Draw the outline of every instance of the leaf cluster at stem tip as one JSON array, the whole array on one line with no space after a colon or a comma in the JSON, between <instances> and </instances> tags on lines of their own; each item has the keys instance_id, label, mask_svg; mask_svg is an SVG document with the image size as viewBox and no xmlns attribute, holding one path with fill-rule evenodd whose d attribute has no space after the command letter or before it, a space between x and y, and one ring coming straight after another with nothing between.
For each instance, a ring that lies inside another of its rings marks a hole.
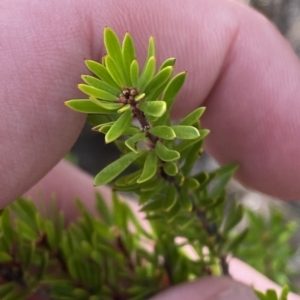
<instances>
[{"instance_id":1,"label":"leaf cluster at stem tip","mask_svg":"<svg viewBox=\"0 0 300 300\"><path fill-rule=\"evenodd\" d=\"M140 67L136 57L135 47L131 35L127 32L121 44L116 34L111 28L107 27L104 30L104 42L107 53L103 58L101 63L86 59L86 66L95 76L83 75L81 79L85 82L77 86L86 95L87 99L74 99L66 101L66 105L76 111L91 114L96 114L104 116L103 120L92 129L105 134L106 144L122 138L126 147L121 158L105 168L95 177L94 184L99 185L106 184L113 180L125 170L132 162L137 162L144 167L130 182L126 182L126 188L131 185L142 184L154 179L167 179L177 176L180 172L179 165L183 165L181 151L186 151L200 142L210 132L206 130L200 130L199 120L205 109L198 108L177 124L172 123L170 119L170 111L176 97L185 81L186 71L173 76L175 58L166 59L158 69L156 65L155 44L152 36L149 40L147 58L144 66ZM180 182L182 178L175 179Z\"/></svg>"}]
</instances>

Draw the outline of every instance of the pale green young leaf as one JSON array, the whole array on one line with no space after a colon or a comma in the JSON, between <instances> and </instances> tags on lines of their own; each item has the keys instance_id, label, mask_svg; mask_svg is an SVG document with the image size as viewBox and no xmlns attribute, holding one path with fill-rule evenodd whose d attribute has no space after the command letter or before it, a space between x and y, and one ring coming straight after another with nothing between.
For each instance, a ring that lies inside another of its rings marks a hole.
<instances>
[{"instance_id":1,"label":"pale green young leaf","mask_svg":"<svg viewBox=\"0 0 300 300\"><path fill-rule=\"evenodd\" d=\"M81 77L83 81L89 85L101 90L105 91L113 95L118 96L122 92L121 89L117 89L113 86L93 76L87 75L82 75Z\"/></svg>"},{"instance_id":2,"label":"pale green young leaf","mask_svg":"<svg viewBox=\"0 0 300 300\"><path fill-rule=\"evenodd\" d=\"M119 88L126 86L124 75L122 72L122 71L113 58L108 55L106 55L105 60L106 68L113 79L117 84L118 84Z\"/></svg>"},{"instance_id":3,"label":"pale green young leaf","mask_svg":"<svg viewBox=\"0 0 300 300\"><path fill-rule=\"evenodd\" d=\"M138 108L142 111L148 116L159 117L163 115L166 111L166 104L164 101L156 100L158 101L144 102L140 103L138 106Z\"/></svg>"},{"instance_id":4,"label":"pale green young leaf","mask_svg":"<svg viewBox=\"0 0 300 300\"><path fill-rule=\"evenodd\" d=\"M149 132L154 135L161 138L168 140L172 140L176 137L175 133L171 127L163 125L159 125L161 126L157 126L150 128Z\"/></svg>"},{"instance_id":5,"label":"pale green young leaf","mask_svg":"<svg viewBox=\"0 0 300 300\"><path fill-rule=\"evenodd\" d=\"M131 164L139 157L145 152L141 151L137 154L133 152L130 152L124 155L120 158L114 161L114 162L107 166L98 173L94 179L94 185L102 185L106 184L110 182L120 174Z\"/></svg>"},{"instance_id":6,"label":"pale green young leaf","mask_svg":"<svg viewBox=\"0 0 300 300\"><path fill-rule=\"evenodd\" d=\"M118 110L118 113L122 113L126 111L126 110L130 110L131 106L130 104L127 104L125 105Z\"/></svg>"},{"instance_id":7,"label":"pale green young leaf","mask_svg":"<svg viewBox=\"0 0 300 300\"><path fill-rule=\"evenodd\" d=\"M140 129L134 126L129 126L125 129L124 130L122 134L125 135L133 135L140 132ZM99 132L103 133L104 134L105 134L110 130L111 126L112 125L106 125L102 126L99 130ZM117 141L118 140L115 140L115 144ZM125 144L124 147L126 148Z\"/></svg>"},{"instance_id":8,"label":"pale green young leaf","mask_svg":"<svg viewBox=\"0 0 300 300\"><path fill-rule=\"evenodd\" d=\"M176 160L180 158L180 153L174 150L171 150L166 147L161 141L158 141L155 146L155 149L156 153L161 160L166 161L172 161Z\"/></svg>"},{"instance_id":9,"label":"pale green young leaf","mask_svg":"<svg viewBox=\"0 0 300 300\"><path fill-rule=\"evenodd\" d=\"M113 111L104 108L94 103L88 99L73 99L65 102L65 105L74 110L78 112L79 112L87 114L111 114L112 112Z\"/></svg>"},{"instance_id":10,"label":"pale green young leaf","mask_svg":"<svg viewBox=\"0 0 300 300\"><path fill-rule=\"evenodd\" d=\"M88 69L91 71L101 79L108 84L114 87L119 90L122 87L117 84L109 73L107 69L101 64L92 60L86 60L85 62Z\"/></svg>"},{"instance_id":11,"label":"pale green young leaf","mask_svg":"<svg viewBox=\"0 0 300 300\"><path fill-rule=\"evenodd\" d=\"M200 119L204 112L206 108L205 107L201 107L196 109L185 117L185 118L180 121L178 125L192 125Z\"/></svg>"},{"instance_id":12,"label":"pale green young leaf","mask_svg":"<svg viewBox=\"0 0 300 300\"><path fill-rule=\"evenodd\" d=\"M132 86L136 87L138 83L139 75L139 65L136 59L134 60L133 60L130 66L130 77L132 85Z\"/></svg>"},{"instance_id":13,"label":"pale green young leaf","mask_svg":"<svg viewBox=\"0 0 300 300\"><path fill-rule=\"evenodd\" d=\"M137 183L142 183L149 180L155 175L157 171L157 167L158 159L156 154L154 150L150 152L147 157L144 164L143 171L140 177L138 178Z\"/></svg>"},{"instance_id":14,"label":"pale green young leaf","mask_svg":"<svg viewBox=\"0 0 300 300\"><path fill-rule=\"evenodd\" d=\"M160 67L159 70L160 71L165 68L168 67L174 67L176 60L175 58L169 58L165 60Z\"/></svg>"},{"instance_id":15,"label":"pale green young leaf","mask_svg":"<svg viewBox=\"0 0 300 300\"><path fill-rule=\"evenodd\" d=\"M130 71L130 67L133 61L135 60L136 56L134 44L131 35L128 33L126 33L124 39L123 38L122 52L125 68L129 71ZM133 84L131 81L131 85L133 86Z\"/></svg>"},{"instance_id":16,"label":"pale green young leaf","mask_svg":"<svg viewBox=\"0 0 300 300\"><path fill-rule=\"evenodd\" d=\"M174 102L175 99L179 92L185 81L186 76L186 72L183 72L178 74L173 78L171 80L168 84L163 93L162 98L167 104L167 110L170 111Z\"/></svg>"},{"instance_id":17,"label":"pale green young leaf","mask_svg":"<svg viewBox=\"0 0 300 300\"><path fill-rule=\"evenodd\" d=\"M154 56L152 56L146 63L143 71L141 75L138 80L137 87L139 91L144 91L147 86L151 81L154 76L156 67L156 60Z\"/></svg>"},{"instance_id":18,"label":"pale green young leaf","mask_svg":"<svg viewBox=\"0 0 300 300\"><path fill-rule=\"evenodd\" d=\"M178 169L177 165L173 162L167 162L163 165L163 169L166 174L170 176L174 176L178 173Z\"/></svg>"},{"instance_id":19,"label":"pale green young leaf","mask_svg":"<svg viewBox=\"0 0 300 300\"><path fill-rule=\"evenodd\" d=\"M102 100L104 101L102 101L97 99L93 97L90 97L90 101L104 109L107 110L114 111L110 113L112 113L115 112L123 106L124 105L120 103L116 103L109 101Z\"/></svg>"},{"instance_id":20,"label":"pale green young leaf","mask_svg":"<svg viewBox=\"0 0 300 300\"><path fill-rule=\"evenodd\" d=\"M155 44L154 39L152 36L149 38L148 47L147 56L147 60L148 60L152 57L156 55L155 50Z\"/></svg>"},{"instance_id":21,"label":"pale green young leaf","mask_svg":"<svg viewBox=\"0 0 300 300\"><path fill-rule=\"evenodd\" d=\"M195 139L199 137L200 135L199 130L196 128L192 126L180 125L175 125L171 127L173 131L174 131L177 138L184 139Z\"/></svg>"},{"instance_id":22,"label":"pale green young leaf","mask_svg":"<svg viewBox=\"0 0 300 300\"><path fill-rule=\"evenodd\" d=\"M123 63L123 58L121 46L118 38L116 34L111 28L107 27L105 27L104 32L104 42L107 53L111 56L114 61L119 65Z\"/></svg>"},{"instance_id":23,"label":"pale green young leaf","mask_svg":"<svg viewBox=\"0 0 300 300\"><path fill-rule=\"evenodd\" d=\"M117 96L91 86L83 84L79 84L78 87L82 92L90 96L94 97L98 99L109 101L114 101L118 100L118 98Z\"/></svg>"},{"instance_id":24,"label":"pale green young leaf","mask_svg":"<svg viewBox=\"0 0 300 300\"><path fill-rule=\"evenodd\" d=\"M147 101L150 101L158 99L157 98L163 91L170 79L173 73L174 68L170 66L163 69L158 72L147 86L145 89L145 92L147 96Z\"/></svg>"},{"instance_id":25,"label":"pale green young leaf","mask_svg":"<svg viewBox=\"0 0 300 300\"><path fill-rule=\"evenodd\" d=\"M125 145L131 150L136 153L138 152L136 148L136 144L141 141L145 139L146 135L145 131L140 133L138 133L129 138L125 141Z\"/></svg>"},{"instance_id":26,"label":"pale green young leaf","mask_svg":"<svg viewBox=\"0 0 300 300\"><path fill-rule=\"evenodd\" d=\"M132 118L132 114L131 110L126 110L114 123L109 130L105 136L105 142L108 143L109 143L115 140L122 135L126 128L130 125Z\"/></svg>"},{"instance_id":27,"label":"pale green young leaf","mask_svg":"<svg viewBox=\"0 0 300 300\"><path fill-rule=\"evenodd\" d=\"M129 70L127 69L126 68L121 47L120 42L116 34L111 28L107 27L106 27L104 31L104 43L109 57L111 57L118 67L118 70L121 76L121 77L124 81L124 86L129 86L130 84ZM105 64L107 68L108 67L107 62L107 60L105 60Z\"/></svg>"}]
</instances>

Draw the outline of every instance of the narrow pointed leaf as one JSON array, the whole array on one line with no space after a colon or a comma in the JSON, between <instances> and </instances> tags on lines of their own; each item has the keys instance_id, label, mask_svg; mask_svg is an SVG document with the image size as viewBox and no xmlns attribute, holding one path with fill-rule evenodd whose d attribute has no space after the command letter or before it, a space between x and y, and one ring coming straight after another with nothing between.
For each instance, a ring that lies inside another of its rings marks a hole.
<instances>
[{"instance_id":1,"label":"narrow pointed leaf","mask_svg":"<svg viewBox=\"0 0 300 300\"><path fill-rule=\"evenodd\" d=\"M129 71L130 71L130 67L133 61L135 60L136 56L134 44L131 35L128 33L126 33L123 42L122 49L122 53L125 66L125 68ZM131 84L132 85L133 85L132 81Z\"/></svg>"},{"instance_id":2,"label":"narrow pointed leaf","mask_svg":"<svg viewBox=\"0 0 300 300\"><path fill-rule=\"evenodd\" d=\"M180 153L174 150L171 150L166 147L161 141L158 141L155 146L155 149L156 153L161 160L166 161L172 161L176 160L180 158Z\"/></svg>"},{"instance_id":3,"label":"narrow pointed leaf","mask_svg":"<svg viewBox=\"0 0 300 300\"><path fill-rule=\"evenodd\" d=\"M148 61L151 57L155 56L155 45L154 38L152 36L149 38L148 49L147 55L147 59Z\"/></svg>"},{"instance_id":4,"label":"narrow pointed leaf","mask_svg":"<svg viewBox=\"0 0 300 300\"><path fill-rule=\"evenodd\" d=\"M177 165L173 162L166 162L163 166L164 171L167 175L171 176L175 176L178 172L178 168Z\"/></svg>"},{"instance_id":5,"label":"narrow pointed leaf","mask_svg":"<svg viewBox=\"0 0 300 300\"><path fill-rule=\"evenodd\" d=\"M142 152L141 152L137 154L133 152L129 152L106 167L99 172L96 176L94 180L94 185L102 185L106 184L110 182L120 174L131 164L139 157L144 153Z\"/></svg>"},{"instance_id":6,"label":"narrow pointed leaf","mask_svg":"<svg viewBox=\"0 0 300 300\"><path fill-rule=\"evenodd\" d=\"M138 178L137 183L142 183L146 181L151 179L156 173L157 171L157 164L158 160L155 151L151 151L148 155L145 161L143 171L140 177Z\"/></svg>"},{"instance_id":7,"label":"narrow pointed leaf","mask_svg":"<svg viewBox=\"0 0 300 300\"><path fill-rule=\"evenodd\" d=\"M136 144L141 141L145 139L146 135L146 133L144 132L140 133L138 133L129 138L125 141L125 145L131 150L136 153L138 152L136 148Z\"/></svg>"},{"instance_id":8,"label":"narrow pointed leaf","mask_svg":"<svg viewBox=\"0 0 300 300\"><path fill-rule=\"evenodd\" d=\"M149 132L154 135L161 138L168 140L172 140L176 137L175 133L172 129L171 127L163 125L159 125L161 126L157 126L150 128Z\"/></svg>"},{"instance_id":9,"label":"narrow pointed leaf","mask_svg":"<svg viewBox=\"0 0 300 300\"><path fill-rule=\"evenodd\" d=\"M174 67L176 60L175 58L169 58L163 62L159 70L160 71L165 68L168 67Z\"/></svg>"},{"instance_id":10,"label":"narrow pointed leaf","mask_svg":"<svg viewBox=\"0 0 300 300\"><path fill-rule=\"evenodd\" d=\"M140 103L138 107L138 108L146 114L154 117L159 117L163 115L166 111L166 107L167 109L166 102L157 100L158 101L144 102Z\"/></svg>"},{"instance_id":11,"label":"narrow pointed leaf","mask_svg":"<svg viewBox=\"0 0 300 300\"><path fill-rule=\"evenodd\" d=\"M180 121L178 125L192 125L200 119L200 118L203 114L206 108L204 107L200 107L192 112L183 119Z\"/></svg>"},{"instance_id":12,"label":"narrow pointed leaf","mask_svg":"<svg viewBox=\"0 0 300 300\"><path fill-rule=\"evenodd\" d=\"M95 77L87 75L82 75L81 77L83 81L89 85L101 90L105 91L113 95L118 96L122 92L121 89L117 89L113 86Z\"/></svg>"},{"instance_id":13,"label":"narrow pointed leaf","mask_svg":"<svg viewBox=\"0 0 300 300\"><path fill-rule=\"evenodd\" d=\"M186 76L186 72L182 72L182 73L177 74L168 84L163 94L162 99L167 102L167 107L168 111L170 111L174 102L175 99L179 92L185 81Z\"/></svg>"},{"instance_id":14,"label":"narrow pointed leaf","mask_svg":"<svg viewBox=\"0 0 300 300\"><path fill-rule=\"evenodd\" d=\"M130 77L132 85L132 86L136 87L138 83L139 75L139 65L137 61L138 60L134 60L134 62L133 60L130 66Z\"/></svg>"},{"instance_id":15,"label":"narrow pointed leaf","mask_svg":"<svg viewBox=\"0 0 300 300\"><path fill-rule=\"evenodd\" d=\"M105 142L108 143L109 143L115 140L122 135L126 128L130 125L132 118L132 114L131 110L127 110L116 120L109 130L105 136Z\"/></svg>"},{"instance_id":16,"label":"narrow pointed leaf","mask_svg":"<svg viewBox=\"0 0 300 300\"><path fill-rule=\"evenodd\" d=\"M107 27L104 30L104 42L107 53L111 56L116 63L120 65L123 61L123 57L120 43L118 38L116 34L111 28Z\"/></svg>"},{"instance_id":17,"label":"narrow pointed leaf","mask_svg":"<svg viewBox=\"0 0 300 300\"><path fill-rule=\"evenodd\" d=\"M113 58L108 55L105 58L106 67L109 73L113 79L118 85L121 88L126 85L125 79L121 69L120 68L114 60Z\"/></svg>"},{"instance_id":18,"label":"narrow pointed leaf","mask_svg":"<svg viewBox=\"0 0 300 300\"><path fill-rule=\"evenodd\" d=\"M144 90L151 81L154 76L155 72L156 62L156 60L154 56L152 56L146 63L146 64L142 73L138 81L137 88L138 86L139 91L144 91Z\"/></svg>"},{"instance_id":19,"label":"narrow pointed leaf","mask_svg":"<svg viewBox=\"0 0 300 300\"><path fill-rule=\"evenodd\" d=\"M102 100L104 101L102 101L97 99L93 97L90 97L90 101L94 103L94 104L99 106L105 109L105 110L116 111L122 107L124 105L120 103L116 103L109 101Z\"/></svg>"},{"instance_id":20,"label":"narrow pointed leaf","mask_svg":"<svg viewBox=\"0 0 300 300\"><path fill-rule=\"evenodd\" d=\"M145 92L147 95L147 101L149 101L156 100L158 97L163 91L170 79L172 75L174 68L170 66L171 67L167 67L160 71L155 75L151 81L147 86L145 90Z\"/></svg>"},{"instance_id":21,"label":"narrow pointed leaf","mask_svg":"<svg viewBox=\"0 0 300 300\"><path fill-rule=\"evenodd\" d=\"M90 96L94 97L98 99L109 101L115 101L119 98L117 96L91 86L83 84L79 84L78 87L82 92Z\"/></svg>"},{"instance_id":22,"label":"narrow pointed leaf","mask_svg":"<svg viewBox=\"0 0 300 300\"><path fill-rule=\"evenodd\" d=\"M199 137L200 135L199 130L196 128L192 126L178 125L174 125L176 126L172 126L173 131L174 131L177 138L184 139L195 139Z\"/></svg>"},{"instance_id":23,"label":"narrow pointed leaf","mask_svg":"<svg viewBox=\"0 0 300 300\"><path fill-rule=\"evenodd\" d=\"M109 73L107 69L103 65L92 60L86 60L85 62L88 69L91 71L101 79L105 82L113 86L117 89L119 89L122 87L117 84Z\"/></svg>"}]
</instances>

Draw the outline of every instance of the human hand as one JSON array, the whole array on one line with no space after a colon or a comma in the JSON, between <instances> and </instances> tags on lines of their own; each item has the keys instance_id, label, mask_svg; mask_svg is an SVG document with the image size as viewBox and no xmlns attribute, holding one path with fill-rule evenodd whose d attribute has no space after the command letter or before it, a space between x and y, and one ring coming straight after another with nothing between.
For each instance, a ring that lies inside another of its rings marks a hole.
<instances>
[{"instance_id":1,"label":"human hand","mask_svg":"<svg viewBox=\"0 0 300 300\"><path fill-rule=\"evenodd\" d=\"M25 3L3 1L0 13L1 35L1 71L2 81L0 118L2 123L0 132L1 178L0 188L2 192L1 206L5 205L24 192L49 171L60 159L74 142L84 122L84 118L64 107L63 100L79 97L76 87L80 74L86 72L80 60L84 58L99 59L104 54L101 39L103 27L108 25L121 34L127 29L140 44L137 52L142 54L149 35L153 34L157 41L159 60L172 56L176 57L178 70L188 70L188 79L174 110L174 116L177 117L201 105L208 106L202 124L212 130L205 147L222 163L237 162L241 165L238 176L247 185L267 193L284 198L299 198L300 188L297 181L300 170L300 158L296 154L299 147L299 114L300 108L298 104L300 67L298 59L279 33L261 16L244 6L232 1L188 1L183 8L181 1L154 1L142 3L134 0L125 1L102 1L101 6L95 1L84 2L79 0L68 3L54 0L41 4L32 0ZM56 178L45 183L45 191L55 191L59 199L71 199L70 195L78 191L77 195L85 194L85 199L89 199L81 181L75 188L71 178L75 174L69 173L63 184ZM61 206L70 208L69 203L61 202ZM72 212L69 208L66 212L71 218ZM65 190L69 180L70 190Z\"/></svg>"}]
</instances>

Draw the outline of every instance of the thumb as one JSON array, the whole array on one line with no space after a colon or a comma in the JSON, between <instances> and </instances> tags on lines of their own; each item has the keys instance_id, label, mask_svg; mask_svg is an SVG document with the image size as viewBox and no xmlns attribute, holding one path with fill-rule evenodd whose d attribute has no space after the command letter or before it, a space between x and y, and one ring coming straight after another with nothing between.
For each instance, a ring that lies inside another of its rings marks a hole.
<instances>
[{"instance_id":1,"label":"thumb","mask_svg":"<svg viewBox=\"0 0 300 300\"><path fill-rule=\"evenodd\" d=\"M252 289L248 287L243 284L236 282L227 277L218 278L208 277L197 281L181 284L169 289L155 297L151 298L151 300L180 300L182 299L197 300L258 300Z\"/></svg>"}]
</instances>

